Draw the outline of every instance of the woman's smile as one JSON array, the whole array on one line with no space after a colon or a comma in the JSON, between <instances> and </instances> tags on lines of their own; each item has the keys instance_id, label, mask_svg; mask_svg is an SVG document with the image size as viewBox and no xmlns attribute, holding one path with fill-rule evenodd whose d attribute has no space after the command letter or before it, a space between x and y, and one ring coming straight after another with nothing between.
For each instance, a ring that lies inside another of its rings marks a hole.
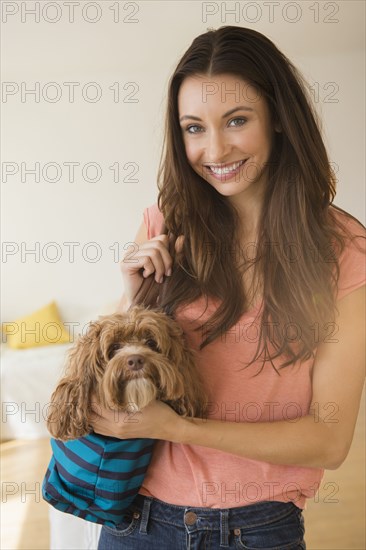
<instances>
[{"instance_id":1,"label":"woman's smile","mask_svg":"<svg viewBox=\"0 0 366 550\"><path fill-rule=\"evenodd\" d=\"M225 181L230 179L240 172L240 168L244 165L247 159L229 164L221 165L207 165L207 169L210 171L212 176L221 181Z\"/></svg>"}]
</instances>

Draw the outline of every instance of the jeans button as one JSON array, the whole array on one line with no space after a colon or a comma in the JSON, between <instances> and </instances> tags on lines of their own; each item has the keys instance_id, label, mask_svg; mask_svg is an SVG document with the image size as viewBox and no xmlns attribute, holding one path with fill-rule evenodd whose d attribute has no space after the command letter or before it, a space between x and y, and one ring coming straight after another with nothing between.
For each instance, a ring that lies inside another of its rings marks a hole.
<instances>
[{"instance_id":1,"label":"jeans button","mask_svg":"<svg viewBox=\"0 0 366 550\"><path fill-rule=\"evenodd\" d=\"M234 529L234 535L239 536L241 534L241 530L239 529Z\"/></svg>"},{"instance_id":2,"label":"jeans button","mask_svg":"<svg viewBox=\"0 0 366 550\"><path fill-rule=\"evenodd\" d=\"M192 525L196 522L197 518L197 515L193 512L187 512L184 517L184 521L186 525Z\"/></svg>"}]
</instances>

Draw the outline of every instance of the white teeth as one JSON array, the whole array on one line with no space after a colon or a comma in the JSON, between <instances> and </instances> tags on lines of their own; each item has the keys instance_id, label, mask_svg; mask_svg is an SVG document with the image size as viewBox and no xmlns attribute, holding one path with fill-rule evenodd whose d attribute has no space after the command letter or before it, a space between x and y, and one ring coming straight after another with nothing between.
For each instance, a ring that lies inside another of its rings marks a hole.
<instances>
[{"instance_id":1,"label":"white teeth","mask_svg":"<svg viewBox=\"0 0 366 550\"><path fill-rule=\"evenodd\" d=\"M238 162L237 162L224 168L220 168L211 166L209 168L216 174L220 175L229 173L235 170L246 161L243 160Z\"/></svg>"}]
</instances>

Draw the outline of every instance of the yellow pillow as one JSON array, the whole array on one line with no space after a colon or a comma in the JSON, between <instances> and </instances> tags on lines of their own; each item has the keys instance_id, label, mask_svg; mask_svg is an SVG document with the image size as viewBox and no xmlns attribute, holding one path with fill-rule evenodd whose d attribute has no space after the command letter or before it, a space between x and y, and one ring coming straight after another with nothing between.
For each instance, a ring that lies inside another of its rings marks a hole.
<instances>
[{"instance_id":1,"label":"yellow pillow","mask_svg":"<svg viewBox=\"0 0 366 550\"><path fill-rule=\"evenodd\" d=\"M61 320L56 303L54 301L30 315L20 318L12 322L2 324L2 330L5 335L8 346L14 349L22 349L48 345L66 343L71 341L69 333L65 328Z\"/></svg>"}]
</instances>

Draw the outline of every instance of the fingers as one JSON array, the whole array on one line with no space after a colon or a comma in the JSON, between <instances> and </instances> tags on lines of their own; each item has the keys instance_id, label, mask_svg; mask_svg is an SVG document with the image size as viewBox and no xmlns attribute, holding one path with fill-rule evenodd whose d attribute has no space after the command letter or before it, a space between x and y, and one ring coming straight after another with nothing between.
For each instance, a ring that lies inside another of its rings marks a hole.
<instances>
[{"instance_id":1,"label":"fingers","mask_svg":"<svg viewBox=\"0 0 366 550\"><path fill-rule=\"evenodd\" d=\"M162 282L164 276L168 276L171 274L172 264L172 258L169 253L168 248L168 239L167 235L161 235L152 239L145 244L140 246L139 254L141 254L144 271L143 272L143 277L147 277L154 273L156 282Z\"/></svg>"},{"instance_id":2,"label":"fingers","mask_svg":"<svg viewBox=\"0 0 366 550\"><path fill-rule=\"evenodd\" d=\"M133 404L128 404L128 406L122 410L122 409L115 408L110 406L101 406L97 401L92 401L90 408L91 410L89 418L91 423L96 424L107 424L112 422L117 423L129 422L134 415L135 419L140 413Z\"/></svg>"},{"instance_id":3,"label":"fingers","mask_svg":"<svg viewBox=\"0 0 366 550\"><path fill-rule=\"evenodd\" d=\"M142 244L136 246L132 253L130 251L125 254L121 262L121 267L122 273L128 276L133 275L142 270L142 276L147 277L155 272L155 279L159 282L163 276L168 274L172 266L172 259L168 250L168 242L166 234L154 238Z\"/></svg>"},{"instance_id":4,"label":"fingers","mask_svg":"<svg viewBox=\"0 0 366 550\"><path fill-rule=\"evenodd\" d=\"M169 251L169 237L165 234L161 234L141 244L131 243L130 249L123 257L120 263L121 272L124 280L125 294L131 301L140 287L143 279L148 277L153 274L156 282L162 283L165 276L171 275L173 261ZM182 251L184 236L182 235L176 240L175 247L176 251Z\"/></svg>"},{"instance_id":5,"label":"fingers","mask_svg":"<svg viewBox=\"0 0 366 550\"><path fill-rule=\"evenodd\" d=\"M140 411L128 412L116 409L100 407L97 413L94 409L88 420L90 425L94 432L102 435L114 437L122 439L129 437L138 437L135 435L136 426L140 424L140 418L142 414Z\"/></svg>"},{"instance_id":6,"label":"fingers","mask_svg":"<svg viewBox=\"0 0 366 550\"><path fill-rule=\"evenodd\" d=\"M103 407L98 403L92 401L91 408L91 412L88 419L89 424L92 428L94 432L102 435L106 435L111 436L115 435L116 421L115 415L113 409L107 409Z\"/></svg>"}]
</instances>

